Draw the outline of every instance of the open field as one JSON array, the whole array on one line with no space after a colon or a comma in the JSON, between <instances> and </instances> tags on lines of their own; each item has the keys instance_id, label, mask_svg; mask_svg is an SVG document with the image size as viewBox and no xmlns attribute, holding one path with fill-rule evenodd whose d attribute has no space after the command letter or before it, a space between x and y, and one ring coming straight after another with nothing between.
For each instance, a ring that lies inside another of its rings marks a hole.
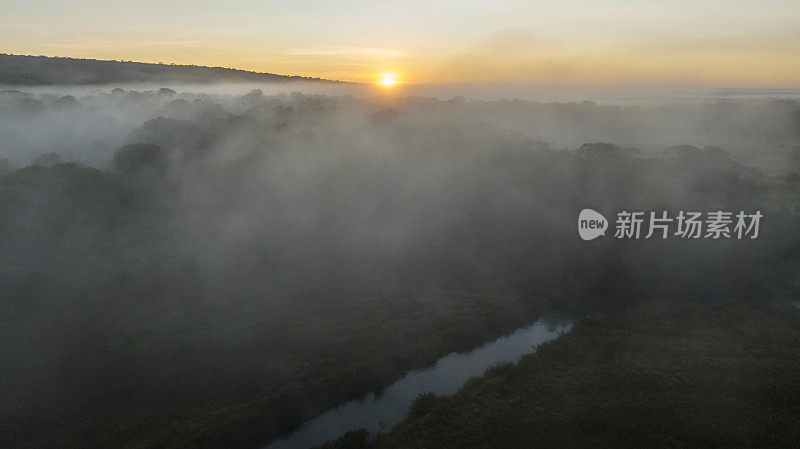
<instances>
[{"instance_id":1,"label":"open field","mask_svg":"<svg viewBox=\"0 0 800 449\"><path fill-rule=\"evenodd\" d=\"M557 340L543 344L538 351L514 365L502 366L471 382L453 397L422 397L412 409L406 422L389 432L378 437L370 448L479 448L580 447L593 448L750 447L773 448L798 447L800 435L800 310L790 306L733 303L708 305L660 303L586 319ZM356 434L351 436L355 448L359 441Z\"/></svg>"}]
</instances>

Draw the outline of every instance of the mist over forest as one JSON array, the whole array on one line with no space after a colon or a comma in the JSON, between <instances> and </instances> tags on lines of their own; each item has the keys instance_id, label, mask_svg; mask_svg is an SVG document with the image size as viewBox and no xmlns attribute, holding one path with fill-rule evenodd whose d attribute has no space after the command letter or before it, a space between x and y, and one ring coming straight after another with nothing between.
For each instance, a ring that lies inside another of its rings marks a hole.
<instances>
[{"instance_id":1,"label":"mist over forest","mask_svg":"<svg viewBox=\"0 0 800 449\"><path fill-rule=\"evenodd\" d=\"M82 95L0 90L0 422L3 447L140 447L259 447L339 402L379 389L410 368L426 366L448 352L467 349L531 321L545 312L574 316L610 312L649 302L721 304L737 301L768 303L797 299L800 287L800 103L790 100L634 105L431 98L387 95L365 96L251 92L235 94L207 91L103 89ZM764 215L757 240L613 239L579 240L576 229L577 214L588 207L612 219L618 211L760 211Z\"/></svg>"}]
</instances>

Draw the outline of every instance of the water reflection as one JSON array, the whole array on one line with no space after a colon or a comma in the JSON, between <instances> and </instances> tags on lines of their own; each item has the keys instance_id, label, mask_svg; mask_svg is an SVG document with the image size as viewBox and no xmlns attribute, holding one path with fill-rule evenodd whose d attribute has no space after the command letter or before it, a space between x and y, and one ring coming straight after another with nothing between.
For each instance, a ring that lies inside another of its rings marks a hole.
<instances>
[{"instance_id":1,"label":"water reflection","mask_svg":"<svg viewBox=\"0 0 800 449\"><path fill-rule=\"evenodd\" d=\"M466 353L452 353L438 360L433 367L423 370L413 370L380 393L380 397L370 393L366 398L345 403L303 424L293 434L269 444L266 449L309 448L339 437L348 431L359 428L366 428L372 432L388 429L404 419L411 404L421 393L432 392L442 395L452 395L471 378L482 375L488 369L499 364L517 361L522 355L534 351L537 345L555 338L571 328L571 324L553 325L541 320L529 326L519 329L512 334L498 339Z\"/></svg>"}]
</instances>

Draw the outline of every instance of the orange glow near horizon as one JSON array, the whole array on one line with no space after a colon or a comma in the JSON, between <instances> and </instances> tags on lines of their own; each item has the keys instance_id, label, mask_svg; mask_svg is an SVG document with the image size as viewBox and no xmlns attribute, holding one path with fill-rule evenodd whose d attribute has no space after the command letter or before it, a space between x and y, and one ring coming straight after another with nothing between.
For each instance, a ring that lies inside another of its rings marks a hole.
<instances>
[{"instance_id":1,"label":"orange glow near horizon","mask_svg":"<svg viewBox=\"0 0 800 449\"><path fill-rule=\"evenodd\" d=\"M360 82L385 90L426 83L536 83L566 85L663 85L733 87L794 87L800 86L800 57L798 53L800 11L795 0L736 0L719 9L717 3L689 0L598 3L592 0L540 1L507 0L502 7L475 0L457 2L402 3L355 0L346 7L323 1L273 3L232 0L221 15L216 1L194 0L188 9L183 2L160 2L150 0L128 3L75 0L71 2L7 0L0 18L0 40L3 53L231 67L244 70ZM264 28L264 16L275 18Z\"/></svg>"},{"instance_id":2,"label":"orange glow near horizon","mask_svg":"<svg viewBox=\"0 0 800 449\"><path fill-rule=\"evenodd\" d=\"M379 84L384 87L389 88L394 86L398 83L396 75L393 73L384 73L379 75Z\"/></svg>"}]
</instances>

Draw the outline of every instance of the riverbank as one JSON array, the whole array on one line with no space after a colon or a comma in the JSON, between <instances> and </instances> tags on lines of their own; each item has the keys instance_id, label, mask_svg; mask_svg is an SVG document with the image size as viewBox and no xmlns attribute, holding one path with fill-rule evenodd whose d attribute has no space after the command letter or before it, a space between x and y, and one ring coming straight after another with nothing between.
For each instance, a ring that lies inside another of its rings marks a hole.
<instances>
[{"instance_id":1,"label":"riverbank","mask_svg":"<svg viewBox=\"0 0 800 449\"><path fill-rule=\"evenodd\" d=\"M472 381L452 397L423 396L412 408L408 420L372 441L371 447L384 449L406 447L422 448L635 447L798 447L800 443L800 384L800 310L784 305L731 303L715 305L681 304L651 304L620 313L596 316L577 324L569 334L543 345L536 353L524 357L518 364L501 366ZM346 439L326 447L365 447L364 433L353 432Z\"/></svg>"},{"instance_id":2,"label":"riverbank","mask_svg":"<svg viewBox=\"0 0 800 449\"><path fill-rule=\"evenodd\" d=\"M571 328L570 321L554 320L548 317L495 340L486 343L468 352L450 354L436 361L434 365L426 369L413 370L376 395L370 394L366 398L338 405L316 418L305 423L296 431L287 437L275 441L264 449L291 449L312 447L340 437L352 429L365 428L370 432L379 432L393 427L404 419L410 407L421 394L432 394L447 395L456 393L467 381L482 374L497 365L514 362L524 355L536 350L542 343L557 338Z\"/></svg>"},{"instance_id":3,"label":"riverbank","mask_svg":"<svg viewBox=\"0 0 800 449\"><path fill-rule=\"evenodd\" d=\"M138 338L134 347L123 346L124 350L153 367L149 374L151 383L164 376L163 370L183 347L203 348L206 358L195 357L191 370L183 376L194 395L180 395L179 385L164 384L161 389L164 402L143 407L132 394L130 404L98 399L94 410L81 411L58 421L26 422L6 421L9 431L0 441L2 447L53 447L66 440L72 447L163 448L259 448L339 403L363 397L389 385L411 369L428 367L441 357L454 351L466 351L536 320L548 306L543 301L514 295L455 292L437 292L425 297L396 291L368 292L321 290L295 294L291 309L281 311L262 301L247 309L221 309L207 314L217 316L216 322L206 324L201 340L188 342L176 337L166 345L157 332L162 329L196 326L191 317L183 321L165 322L165 314L154 310L146 328L125 330ZM236 335L237 346L223 346L216 340L221 331ZM131 382L131 374L122 372L119 379L120 388ZM126 343L118 337L107 341L109 345ZM25 437L36 429L37 437Z\"/></svg>"}]
</instances>

